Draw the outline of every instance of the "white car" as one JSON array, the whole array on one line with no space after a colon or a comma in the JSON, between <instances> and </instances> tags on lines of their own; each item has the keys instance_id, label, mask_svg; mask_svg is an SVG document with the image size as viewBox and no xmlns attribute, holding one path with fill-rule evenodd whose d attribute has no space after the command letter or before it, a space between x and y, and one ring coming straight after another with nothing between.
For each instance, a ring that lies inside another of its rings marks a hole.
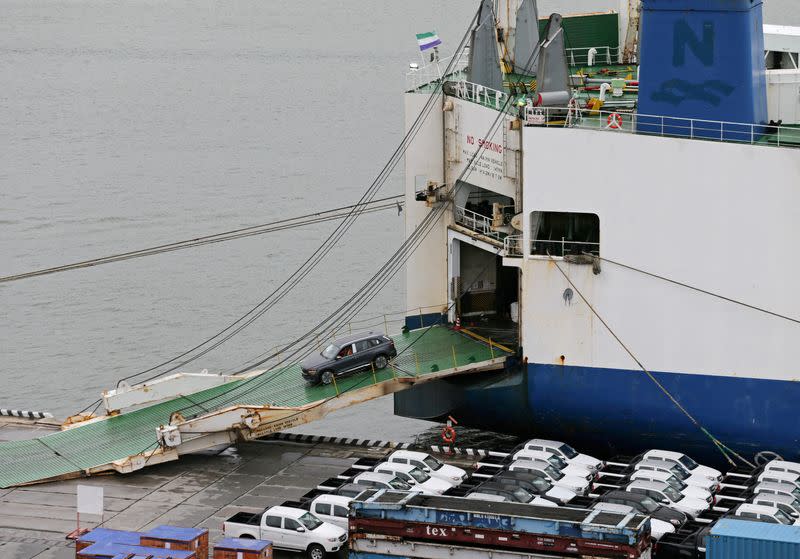
<instances>
[{"instance_id":1,"label":"white car","mask_svg":"<svg viewBox=\"0 0 800 559\"><path fill-rule=\"evenodd\" d=\"M764 493L778 495L787 495L800 500L800 489L794 483L776 482L761 482L754 487L753 492L756 494Z\"/></svg>"},{"instance_id":2,"label":"white car","mask_svg":"<svg viewBox=\"0 0 800 559\"><path fill-rule=\"evenodd\" d=\"M346 543L348 531L340 527L321 520L308 511L291 507L276 506L268 509L263 513L258 525L244 524L229 520L224 523L224 537L240 537L270 540L275 548L307 552L310 559L325 559L325 554L338 551Z\"/></svg>"},{"instance_id":3,"label":"white car","mask_svg":"<svg viewBox=\"0 0 800 559\"><path fill-rule=\"evenodd\" d=\"M653 471L669 473L688 485L698 487L714 494L719 488L719 484L717 480L712 480L705 476L700 474L692 474L681 465L670 462L655 460L643 460L634 465L634 471Z\"/></svg>"},{"instance_id":4,"label":"white car","mask_svg":"<svg viewBox=\"0 0 800 559\"><path fill-rule=\"evenodd\" d=\"M368 471L359 474L354 477L352 481L355 484L378 489L386 489L398 491L416 491L425 494L431 495L436 493L429 490L418 488L414 488L398 477L393 474L388 474Z\"/></svg>"},{"instance_id":5,"label":"white car","mask_svg":"<svg viewBox=\"0 0 800 559\"><path fill-rule=\"evenodd\" d=\"M588 455L579 453L569 445L564 442L541 439L532 439L523 444L523 448L527 450L538 451L544 451L558 456L570 464L584 465L593 472L597 472L605 466L605 462Z\"/></svg>"},{"instance_id":6,"label":"white car","mask_svg":"<svg viewBox=\"0 0 800 559\"><path fill-rule=\"evenodd\" d=\"M468 478L465 470L451 465L445 464L434 457L426 453L406 450L398 450L388 456L387 461L393 463L407 464L418 467L433 477L441 479L447 482L453 486L456 486Z\"/></svg>"},{"instance_id":7,"label":"white car","mask_svg":"<svg viewBox=\"0 0 800 559\"><path fill-rule=\"evenodd\" d=\"M374 471L380 473L392 474L409 484L413 490L426 491L430 491L436 494L441 494L453 487L447 482L439 478L435 478L431 476L423 470L413 465L388 462L384 462L375 467Z\"/></svg>"},{"instance_id":8,"label":"white car","mask_svg":"<svg viewBox=\"0 0 800 559\"><path fill-rule=\"evenodd\" d=\"M684 513L694 518L698 516L712 505L712 502L686 497L666 483L640 480L633 480L623 490L631 492L645 495L665 506Z\"/></svg>"},{"instance_id":9,"label":"white car","mask_svg":"<svg viewBox=\"0 0 800 559\"><path fill-rule=\"evenodd\" d=\"M707 490L700 487L689 485L683 482L671 473L659 471L635 470L630 477L630 481L637 480L654 481L668 484L685 496L713 503L714 499L711 493Z\"/></svg>"},{"instance_id":10,"label":"white car","mask_svg":"<svg viewBox=\"0 0 800 559\"><path fill-rule=\"evenodd\" d=\"M751 497L749 502L753 504L773 507L777 508L794 519L800 518L800 500L791 495L771 494L762 492Z\"/></svg>"},{"instance_id":11,"label":"white car","mask_svg":"<svg viewBox=\"0 0 800 559\"><path fill-rule=\"evenodd\" d=\"M781 460L773 460L764 465L763 472L771 471L789 473L800 476L800 464L798 463Z\"/></svg>"},{"instance_id":12,"label":"white car","mask_svg":"<svg viewBox=\"0 0 800 559\"><path fill-rule=\"evenodd\" d=\"M321 494L312 501L309 508L312 514L325 522L333 524L347 530L349 525L348 517L349 511L349 505L352 499L345 496L330 494Z\"/></svg>"},{"instance_id":13,"label":"white car","mask_svg":"<svg viewBox=\"0 0 800 559\"><path fill-rule=\"evenodd\" d=\"M699 464L686 455L681 453L656 449L645 452L641 460L654 460L674 463L682 466L691 474L701 475L717 482L722 482L722 473L715 469Z\"/></svg>"},{"instance_id":14,"label":"white car","mask_svg":"<svg viewBox=\"0 0 800 559\"><path fill-rule=\"evenodd\" d=\"M675 532L675 526L668 522L656 519L651 517L651 536L657 540L666 534ZM625 505L601 502L595 504L592 509L623 514L641 514L632 507Z\"/></svg>"},{"instance_id":15,"label":"white car","mask_svg":"<svg viewBox=\"0 0 800 559\"><path fill-rule=\"evenodd\" d=\"M735 508L732 515L746 520L748 519L758 521L776 523L787 525L800 525L800 518L794 519L780 510L776 507L765 506L747 503L743 503Z\"/></svg>"},{"instance_id":16,"label":"white car","mask_svg":"<svg viewBox=\"0 0 800 559\"><path fill-rule=\"evenodd\" d=\"M791 484L799 488L800 488L800 476L790 472L768 471L763 471L757 478L758 483L770 482L771 483L780 483Z\"/></svg>"},{"instance_id":17,"label":"white car","mask_svg":"<svg viewBox=\"0 0 800 559\"><path fill-rule=\"evenodd\" d=\"M537 460L520 460L511 463L508 467L508 471L523 471L533 473L548 480L555 486L562 487L581 495L587 495L592 486L593 475L588 473L581 477L575 476L567 476L559 470L555 468L548 462Z\"/></svg>"},{"instance_id":18,"label":"white car","mask_svg":"<svg viewBox=\"0 0 800 559\"><path fill-rule=\"evenodd\" d=\"M498 480L507 482L512 480L524 488L532 492L555 499L562 504L566 504L577 496L575 492L565 488L552 485L548 479L525 471L512 471L504 470L494 475L490 480Z\"/></svg>"},{"instance_id":19,"label":"white car","mask_svg":"<svg viewBox=\"0 0 800 559\"><path fill-rule=\"evenodd\" d=\"M524 460L537 460L549 462L554 467L558 469L567 476L577 476L582 477L590 473L594 479L596 473L584 464L570 464L557 455L544 451L539 451L522 449L512 455L513 461Z\"/></svg>"}]
</instances>

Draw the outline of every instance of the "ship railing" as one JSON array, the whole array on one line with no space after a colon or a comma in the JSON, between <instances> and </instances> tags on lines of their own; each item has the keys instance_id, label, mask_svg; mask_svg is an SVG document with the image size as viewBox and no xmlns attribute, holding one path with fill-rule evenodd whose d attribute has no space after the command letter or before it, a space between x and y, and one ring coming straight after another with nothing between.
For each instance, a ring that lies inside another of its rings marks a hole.
<instances>
[{"instance_id":1,"label":"ship railing","mask_svg":"<svg viewBox=\"0 0 800 559\"><path fill-rule=\"evenodd\" d=\"M412 63L411 68L406 75L406 91L415 91L423 89L426 86L442 80L458 81L466 77L465 71L468 65L469 59L469 48L465 48L459 55L454 55L440 59L438 62L433 62L421 66L416 66L416 63ZM444 75L454 58L456 57L448 74Z\"/></svg>"},{"instance_id":2,"label":"ship railing","mask_svg":"<svg viewBox=\"0 0 800 559\"><path fill-rule=\"evenodd\" d=\"M506 109L510 106L508 93L486 86L467 81L463 80L449 80L444 83L443 88L445 94L490 108L497 110L501 110Z\"/></svg>"},{"instance_id":3,"label":"ship railing","mask_svg":"<svg viewBox=\"0 0 800 559\"><path fill-rule=\"evenodd\" d=\"M575 48L570 48L566 49L569 66L586 66L600 64L605 65L622 64L622 49L618 46L610 46L606 45L602 46Z\"/></svg>"},{"instance_id":4,"label":"ship railing","mask_svg":"<svg viewBox=\"0 0 800 559\"><path fill-rule=\"evenodd\" d=\"M598 256L599 254L600 244L596 242L576 241L561 238L560 240L544 239L531 239L528 254L532 255L562 257L569 255L584 255L588 254ZM522 235L507 236L504 240L504 255L507 257L523 257L523 251L524 241Z\"/></svg>"},{"instance_id":5,"label":"ship railing","mask_svg":"<svg viewBox=\"0 0 800 559\"><path fill-rule=\"evenodd\" d=\"M615 133L623 133L715 141L779 147L800 147L800 127L711 120L644 114L621 110L602 110L556 107L526 107L524 126L555 127L569 127L600 130Z\"/></svg>"},{"instance_id":6,"label":"ship railing","mask_svg":"<svg viewBox=\"0 0 800 559\"><path fill-rule=\"evenodd\" d=\"M501 240L501 234L492 230L492 219L488 217L463 207L455 206L455 219L456 223L483 235L497 240Z\"/></svg>"}]
</instances>

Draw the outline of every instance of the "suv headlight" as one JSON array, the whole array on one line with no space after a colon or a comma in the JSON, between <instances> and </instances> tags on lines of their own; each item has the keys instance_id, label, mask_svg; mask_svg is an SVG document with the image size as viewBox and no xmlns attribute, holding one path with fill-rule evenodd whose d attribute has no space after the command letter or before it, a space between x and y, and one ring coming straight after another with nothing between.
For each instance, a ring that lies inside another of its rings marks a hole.
<instances>
[{"instance_id":1,"label":"suv headlight","mask_svg":"<svg viewBox=\"0 0 800 559\"><path fill-rule=\"evenodd\" d=\"M336 537L332 538L328 538L329 543L330 542L333 542L334 543L338 541L338 538L334 538Z\"/></svg>"}]
</instances>

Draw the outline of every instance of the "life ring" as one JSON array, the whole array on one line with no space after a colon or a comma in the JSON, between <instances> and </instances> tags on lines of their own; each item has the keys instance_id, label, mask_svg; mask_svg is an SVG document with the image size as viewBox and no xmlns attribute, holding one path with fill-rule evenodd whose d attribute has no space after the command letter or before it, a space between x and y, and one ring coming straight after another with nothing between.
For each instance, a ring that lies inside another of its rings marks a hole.
<instances>
[{"instance_id":1,"label":"life ring","mask_svg":"<svg viewBox=\"0 0 800 559\"><path fill-rule=\"evenodd\" d=\"M619 113L613 112L608 116L607 120L607 124L608 128L617 130L622 128L623 123L623 119Z\"/></svg>"},{"instance_id":2,"label":"life ring","mask_svg":"<svg viewBox=\"0 0 800 559\"><path fill-rule=\"evenodd\" d=\"M448 425L443 428L442 433L442 440L446 443L451 444L455 442L456 438L456 433L455 429L451 426Z\"/></svg>"}]
</instances>

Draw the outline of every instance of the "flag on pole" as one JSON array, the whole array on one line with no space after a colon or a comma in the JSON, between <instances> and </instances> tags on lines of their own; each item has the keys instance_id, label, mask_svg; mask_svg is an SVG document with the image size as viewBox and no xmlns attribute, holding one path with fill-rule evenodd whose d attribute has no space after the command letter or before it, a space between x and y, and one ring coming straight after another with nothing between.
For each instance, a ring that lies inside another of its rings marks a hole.
<instances>
[{"instance_id":1,"label":"flag on pole","mask_svg":"<svg viewBox=\"0 0 800 559\"><path fill-rule=\"evenodd\" d=\"M424 51L437 46L442 43L438 36L436 32L428 32L416 35L420 50Z\"/></svg>"}]
</instances>

